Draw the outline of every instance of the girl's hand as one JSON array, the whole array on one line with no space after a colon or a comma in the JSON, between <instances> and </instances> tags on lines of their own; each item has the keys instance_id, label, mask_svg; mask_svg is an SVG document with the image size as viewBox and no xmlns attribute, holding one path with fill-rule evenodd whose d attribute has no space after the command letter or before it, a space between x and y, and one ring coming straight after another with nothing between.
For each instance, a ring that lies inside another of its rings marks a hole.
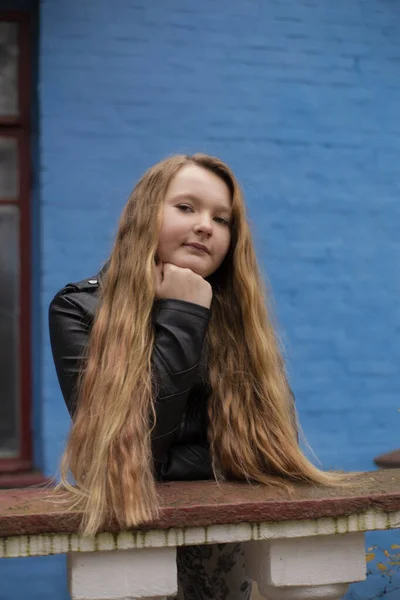
<instances>
[{"instance_id":1,"label":"girl's hand","mask_svg":"<svg viewBox=\"0 0 400 600\"><path fill-rule=\"evenodd\" d=\"M156 299L171 298L181 300L197 304L210 309L212 297L212 287L205 279L188 268L182 268L170 263L160 263L155 266L156 286Z\"/></svg>"}]
</instances>

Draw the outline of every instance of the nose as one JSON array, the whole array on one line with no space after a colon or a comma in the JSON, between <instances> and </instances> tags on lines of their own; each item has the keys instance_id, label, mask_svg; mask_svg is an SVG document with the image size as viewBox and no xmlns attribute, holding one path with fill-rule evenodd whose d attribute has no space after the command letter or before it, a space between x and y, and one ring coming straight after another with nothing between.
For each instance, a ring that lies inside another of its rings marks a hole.
<instances>
[{"instance_id":1,"label":"nose","mask_svg":"<svg viewBox=\"0 0 400 600\"><path fill-rule=\"evenodd\" d=\"M196 222L194 226L194 230L196 234L202 234L208 237L212 236L213 229L211 216L207 214L201 214Z\"/></svg>"}]
</instances>

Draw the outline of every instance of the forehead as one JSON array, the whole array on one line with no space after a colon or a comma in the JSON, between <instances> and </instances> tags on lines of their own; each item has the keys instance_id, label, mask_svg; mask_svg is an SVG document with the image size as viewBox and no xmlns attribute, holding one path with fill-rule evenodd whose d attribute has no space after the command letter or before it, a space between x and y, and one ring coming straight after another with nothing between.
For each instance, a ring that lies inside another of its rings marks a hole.
<instances>
[{"instance_id":1,"label":"forehead","mask_svg":"<svg viewBox=\"0 0 400 600\"><path fill-rule=\"evenodd\" d=\"M186 165L180 169L171 182L168 188L166 196L166 200L186 194L195 196L201 200L218 204L230 210L232 202L231 195L229 189L223 180L219 176L204 168L194 165Z\"/></svg>"}]
</instances>

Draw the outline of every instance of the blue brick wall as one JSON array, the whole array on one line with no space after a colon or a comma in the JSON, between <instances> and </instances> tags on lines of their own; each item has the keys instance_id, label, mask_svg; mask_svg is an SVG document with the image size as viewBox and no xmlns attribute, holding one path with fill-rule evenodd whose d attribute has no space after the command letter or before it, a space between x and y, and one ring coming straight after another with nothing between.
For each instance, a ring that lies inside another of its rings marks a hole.
<instances>
[{"instance_id":1,"label":"blue brick wall","mask_svg":"<svg viewBox=\"0 0 400 600\"><path fill-rule=\"evenodd\" d=\"M399 341L395 333L399 323L397 295L399 283L397 229L399 213L397 168L399 117L400 10L394 4L375 1L349 2L261 2L207 2L195 7L178 0L164 4L129 1L85 3L75 2L42 2L41 72L42 192L42 310L45 315L50 297L65 282L94 272L107 255L120 210L136 178L152 163L170 152L200 150L219 154L233 165L246 189L260 255L271 282L287 348L290 371L305 432L325 467L370 468L372 456L397 444L397 409ZM53 472L68 423L61 405L48 344L43 354L46 469ZM45 318L43 336L47 340Z\"/></svg>"},{"instance_id":2,"label":"blue brick wall","mask_svg":"<svg viewBox=\"0 0 400 600\"><path fill-rule=\"evenodd\" d=\"M400 9L397 3L380 0L263 0L206 0L196 4L182 1L104 0L43 0L40 6L41 34L39 41L41 295L43 455L46 473L54 474L69 424L56 381L47 332L47 306L54 292L67 282L93 274L107 257L120 211L134 183L144 169L169 153L199 151L214 153L230 163L244 185L260 260L271 284L301 422L309 442L325 468L371 469L373 456L399 446L399 412L400 316L398 298L400 285L398 228L400 221L398 162L400 147ZM33 599L65 599L62 562L53 560L51 569L61 570ZM353 598L370 598L371 585L354 587Z\"/></svg>"}]
</instances>

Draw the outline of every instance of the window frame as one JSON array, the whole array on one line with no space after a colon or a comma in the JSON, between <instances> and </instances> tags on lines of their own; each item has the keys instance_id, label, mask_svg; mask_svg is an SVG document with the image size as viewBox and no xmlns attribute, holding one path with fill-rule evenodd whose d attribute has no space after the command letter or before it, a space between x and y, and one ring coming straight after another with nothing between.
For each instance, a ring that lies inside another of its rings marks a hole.
<instances>
[{"instance_id":1,"label":"window frame","mask_svg":"<svg viewBox=\"0 0 400 600\"><path fill-rule=\"evenodd\" d=\"M32 428L31 424L32 414L32 396L31 305L32 294L31 285L31 208L30 204L31 184L31 151L30 147L31 127L31 18L28 12L4 10L0 12L0 21L18 22L18 115L14 117L0 115L0 135L4 137L13 137L17 139L18 155L19 193L16 198L0 199L0 205L18 205L20 210L20 237L19 241L20 257L19 288L19 363L18 367L19 379L19 451L18 456L0 459L0 475L31 471L33 466Z\"/></svg>"}]
</instances>

